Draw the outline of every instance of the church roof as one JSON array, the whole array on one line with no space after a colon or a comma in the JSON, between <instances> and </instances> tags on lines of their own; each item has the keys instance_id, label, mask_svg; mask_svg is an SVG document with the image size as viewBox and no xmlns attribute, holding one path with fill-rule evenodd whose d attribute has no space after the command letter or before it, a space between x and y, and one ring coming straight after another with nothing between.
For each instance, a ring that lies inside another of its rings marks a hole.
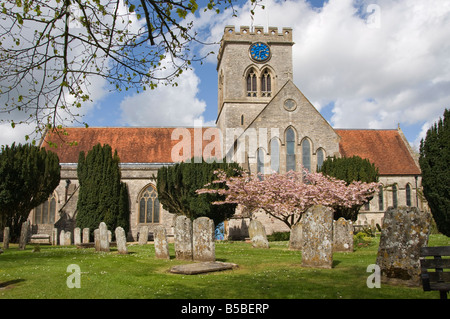
<instances>
[{"instance_id":1,"label":"church roof","mask_svg":"<svg viewBox=\"0 0 450 319\"><path fill-rule=\"evenodd\" d=\"M57 153L61 163L77 163L80 151L88 152L95 144L110 144L113 150L117 150L121 163L174 163L172 156L179 156L190 147L192 156L194 156L194 141L196 137L195 128L137 127L104 127L102 128L65 128L66 134L47 133L44 140L43 147ZM420 175L420 170L399 131L395 130L371 130L335 129L336 133L341 137L339 149L342 156L350 157L355 155L368 159L378 167L380 175ZM217 128L202 127L202 151L205 150L205 146L214 147L206 137L205 130L212 129L212 134L217 134ZM180 154L171 154L175 150ZM182 145L186 146L181 152ZM177 133L172 137L172 133Z\"/></svg>"},{"instance_id":2,"label":"church roof","mask_svg":"<svg viewBox=\"0 0 450 319\"><path fill-rule=\"evenodd\" d=\"M339 148L341 155L347 157L358 156L362 158L368 159L378 167L380 175L420 175L421 172L413 157L405 139L403 139L401 131L397 130L378 130L346 129L335 129L336 133L341 137Z\"/></svg>"},{"instance_id":3,"label":"church roof","mask_svg":"<svg viewBox=\"0 0 450 319\"><path fill-rule=\"evenodd\" d=\"M59 157L61 163L77 163L80 151L88 152L91 148L99 143L102 145L109 144L113 150L117 150L121 163L172 163L172 150L180 151L179 154L173 154L175 157L191 148L190 154L194 157L194 146L195 128L139 127L101 127L86 128L65 128L66 134L47 133L44 140L43 147L56 153ZM202 146L202 150L212 141L204 140ZM202 137L205 131L209 127L203 127ZM186 150L181 150L183 145L186 145ZM56 143L56 147L51 145ZM172 139L172 132L174 135Z\"/></svg>"}]
</instances>

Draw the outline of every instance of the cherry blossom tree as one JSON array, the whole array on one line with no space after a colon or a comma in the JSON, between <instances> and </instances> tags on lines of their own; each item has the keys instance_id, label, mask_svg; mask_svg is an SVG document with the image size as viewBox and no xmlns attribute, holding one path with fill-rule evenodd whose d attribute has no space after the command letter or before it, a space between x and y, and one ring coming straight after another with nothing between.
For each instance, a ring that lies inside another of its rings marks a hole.
<instances>
[{"instance_id":1,"label":"cherry blossom tree","mask_svg":"<svg viewBox=\"0 0 450 319\"><path fill-rule=\"evenodd\" d=\"M321 205L335 208L340 206L349 207L356 205L361 205L371 198L379 186L379 183L366 183L358 181L353 182L347 186L344 181L318 173L309 172L304 168L300 171L290 171L284 174L276 173L268 175L251 174L241 170L239 176L235 177L227 176L225 172L220 170L215 172L217 179L211 183L222 183L227 187L218 189L210 189L211 184L206 184L204 188L197 190L198 193L217 193L226 196L225 200L212 203L218 205L229 203L240 204L246 212L251 213L262 210L271 216L282 221L290 228L299 221L308 208L315 205Z\"/></svg>"}]
</instances>

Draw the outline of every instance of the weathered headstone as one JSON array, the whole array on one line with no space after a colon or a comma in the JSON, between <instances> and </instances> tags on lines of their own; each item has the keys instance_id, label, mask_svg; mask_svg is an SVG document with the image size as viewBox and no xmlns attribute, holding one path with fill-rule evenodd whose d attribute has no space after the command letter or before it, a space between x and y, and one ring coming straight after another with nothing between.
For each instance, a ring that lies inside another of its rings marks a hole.
<instances>
[{"instance_id":1,"label":"weathered headstone","mask_svg":"<svg viewBox=\"0 0 450 319\"><path fill-rule=\"evenodd\" d=\"M95 229L94 232L94 246L96 251L100 251L100 231L99 229Z\"/></svg>"},{"instance_id":2,"label":"weathered headstone","mask_svg":"<svg viewBox=\"0 0 450 319\"><path fill-rule=\"evenodd\" d=\"M110 248L108 236L108 232L107 225L103 222L101 222L99 226L99 233L100 247L100 251L107 252L111 251L110 250Z\"/></svg>"},{"instance_id":3,"label":"weathered headstone","mask_svg":"<svg viewBox=\"0 0 450 319\"><path fill-rule=\"evenodd\" d=\"M70 231L68 231L64 233L64 244L65 246L69 246L72 245L72 235Z\"/></svg>"},{"instance_id":4,"label":"weathered headstone","mask_svg":"<svg viewBox=\"0 0 450 319\"><path fill-rule=\"evenodd\" d=\"M51 244L54 245L58 245L58 230L57 228L53 228L52 231Z\"/></svg>"},{"instance_id":5,"label":"weathered headstone","mask_svg":"<svg viewBox=\"0 0 450 319\"><path fill-rule=\"evenodd\" d=\"M65 244L65 231L63 230L61 230L59 237L59 245L64 246Z\"/></svg>"},{"instance_id":6,"label":"weathered headstone","mask_svg":"<svg viewBox=\"0 0 450 319\"><path fill-rule=\"evenodd\" d=\"M74 230L74 245L80 245L81 243L81 229L78 227L77 226Z\"/></svg>"},{"instance_id":7,"label":"weathered headstone","mask_svg":"<svg viewBox=\"0 0 450 319\"><path fill-rule=\"evenodd\" d=\"M3 249L9 249L10 233L10 228L8 227L4 227L3 238Z\"/></svg>"},{"instance_id":8,"label":"weathered headstone","mask_svg":"<svg viewBox=\"0 0 450 319\"><path fill-rule=\"evenodd\" d=\"M206 217L200 217L195 219L193 223L193 257L194 261L215 261L215 256L214 227L214 222L210 219Z\"/></svg>"},{"instance_id":9,"label":"weathered headstone","mask_svg":"<svg viewBox=\"0 0 450 319\"><path fill-rule=\"evenodd\" d=\"M82 243L89 243L89 235L90 235L89 233L90 229L88 228L83 228L82 237Z\"/></svg>"},{"instance_id":10,"label":"weathered headstone","mask_svg":"<svg viewBox=\"0 0 450 319\"><path fill-rule=\"evenodd\" d=\"M170 259L169 248L168 242L167 240L166 229L161 225L159 225L155 227L154 232L154 239L155 257L159 259Z\"/></svg>"},{"instance_id":11,"label":"weathered headstone","mask_svg":"<svg viewBox=\"0 0 450 319\"><path fill-rule=\"evenodd\" d=\"M24 250L26 246L28 239L28 229L29 225L28 221L27 221L22 224L20 236L19 243L19 248L20 250Z\"/></svg>"},{"instance_id":12,"label":"weathered headstone","mask_svg":"<svg viewBox=\"0 0 450 319\"><path fill-rule=\"evenodd\" d=\"M147 244L148 240L149 230L147 225L145 225L140 227L139 237L138 241L139 245L143 245Z\"/></svg>"},{"instance_id":13,"label":"weathered headstone","mask_svg":"<svg viewBox=\"0 0 450 319\"><path fill-rule=\"evenodd\" d=\"M289 245L289 249L294 250L302 250L302 226L300 222L292 226L290 233Z\"/></svg>"},{"instance_id":14,"label":"weathered headstone","mask_svg":"<svg viewBox=\"0 0 450 319\"><path fill-rule=\"evenodd\" d=\"M126 242L126 235L124 229L121 227L117 227L115 230L115 235L118 252L120 254L128 254L128 252Z\"/></svg>"},{"instance_id":15,"label":"weathered headstone","mask_svg":"<svg viewBox=\"0 0 450 319\"><path fill-rule=\"evenodd\" d=\"M192 222L188 217L181 215L176 218L175 222L174 233L174 239L175 253L176 259L185 260L193 260L193 246Z\"/></svg>"},{"instance_id":16,"label":"weathered headstone","mask_svg":"<svg viewBox=\"0 0 450 319\"><path fill-rule=\"evenodd\" d=\"M266 234L264 225L259 221L255 220L251 220L248 229L250 238L252 243L252 247L257 248L269 248L269 242L268 242Z\"/></svg>"},{"instance_id":17,"label":"weathered headstone","mask_svg":"<svg viewBox=\"0 0 450 319\"><path fill-rule=\"evenodd\" d=\"M333 211L328 207L317 205L308 209L300 222L302 225L302 267L323 268L332 268L333 260Z\"/></svg>"},{"instance_id":18,"label":"weathered headstone","mask_svg":"<svg viewBox=\"0 0 450 319\"><path fill-rule=\"evenodd\" d=\"M421 212L417 207L399 207L396 209L389 207L384 216L379 246L376 263L380 268L381 274L381 281L386 282L399 283L409 285L416 285L420 284L420 251L421 247L427 246L431 222L432 218L430 212Z\"/></svg>"},{"instance_id":19,"label":"weathered headstone","mask_svg":"<svg viewBox=\"0 0 450 319\"><path fill-rule=\"evenodd\" d=\"M353 226L352 222L341 217L336 221L333 222L333 251L338 252L353 252Z\"/></svg>"}]
</instances>

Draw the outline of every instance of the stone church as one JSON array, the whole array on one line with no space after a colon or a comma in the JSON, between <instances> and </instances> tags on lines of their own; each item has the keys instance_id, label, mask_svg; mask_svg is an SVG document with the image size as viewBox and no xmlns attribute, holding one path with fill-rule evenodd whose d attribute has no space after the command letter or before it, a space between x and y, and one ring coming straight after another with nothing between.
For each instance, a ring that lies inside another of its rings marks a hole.
<instances>
[{"instance_id":1,"label":"stone church","mask_svg":"<svg viewBox=\"0 0 450 319\"><path fill-rule=\"evenodd\" d=\"M59 156L61 168L61 182L47 202L34 209L29 217L33 233L51 233L53 228L73 230L76 223L76 206L79 185L76 170L79 152L89 150L98 143L110 145L119 153L122 181L128 184L130 203L130 230L128 236L129 241L136 241L141 226L148 225L151 231L156 225L164 225L169 235L173 234L174 215L164 210L158 200L153 177L160 167L188 159L193 156L216 157L228 156L250 171L268 174L274 171L282 173L304 167L314 172L328 156L358 156L368 159L378 167L383 186L370 202L362 207L357 224L381 224L383 215L388 206L417 206L424 209L420 195L421 174L417 159L399 127L390 130L344 129L333 128L316 109L293 82L292 28L256 28L227 26L222 37L217 66L218 76L218 111L216 127L142 127L66 128L68 136L62 137L48 132L40 145L56 152ZM235 238L248 236L246 229L249 220L237 212L236 216L225 223L226 236ZM288 231L286 225L262 213L258 213L253 217L263 221L268 234L277 231ZM64 139L78 142L70 147ZM50 141L57 144L57 148L47 146Z\"/></svg>"}]
</instances>

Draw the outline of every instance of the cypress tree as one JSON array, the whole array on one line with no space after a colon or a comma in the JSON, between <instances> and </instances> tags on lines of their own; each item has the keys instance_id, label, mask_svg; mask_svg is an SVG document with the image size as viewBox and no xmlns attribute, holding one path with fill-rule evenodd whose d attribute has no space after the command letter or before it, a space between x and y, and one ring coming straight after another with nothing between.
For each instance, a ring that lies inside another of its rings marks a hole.
<instances>
[{"instance_id":1,"label":"cypress tree","mask_svg":"<svg viewBox=\"0 0 450 319\"><path fill-rule=\"evenodd\" d=\"M94 230L99 226L100 222L105 222L109 229L113 231L116 227L121 226L127 233L129 229L129 201L128 190L125 184L121 182L121 177L119 165L120 161L117 152L112 153L112 148L107 144L103 145L97 144L87 154L80 152L77 171L80 185L77 207L77 226L81 228L89 228L92 236Z\"/></svg>"},{"instance_id":2,"label":"cypress tree","mask_svg":"<svg viewBox=\"0 0 450 319\"><path fill-rule=\"evenodd\" d=\"M438 229L443 235L450 236L450 110L445 109L444 114L444 119L440 118L438 122L433 125L427 132L425 140L421 139L419 163L422 173L422 180L423 192L430 208Z\"/></svg>"},{"instance_id":3,"label":"cypress tree","mask_svg":"<svg viewBox=\"0 0 450 319\"><path fill-rule=\"evenodd\" d=\"M173 166L163 167L158 170L156 187L158 194L158 198L164 209L171 213L179 215L184 215L193 220L199 217L205 216L211 218L216 226L234 214L236 206L235 204L217 205L211 203L215 201L224 200L223 196L215 194L196 194L196 190L204 187L205 184L212 182L215 178L214 171L220 169L226 170L228 176L234 176L237 174L235 169L239 169L239 165L235 163L227 163L224 161L217 163L216 161L209 163L204 161L197 163L192 159L190 163L178 163ZM217 189L222 185L216 185Z\"/></svg>"},{"instance_id":4,"label":"cypress tree","mask_svg":"<svg viewBox=\"0 0 450 319\"><path fill-rule=\"evenodd\" d=\"M29 144L21 145L22 144L3 147L0 154L0 227L10 227L11 242L16 241L20 235L22 223L27 220L31 210L46 201L60 183L60 169L58 156L52 152Z\"/></svg>"},{"instance_id":5,"label":"cypress tree","mask_svg":"<svg viewBox=\"0 0 450 319\"><path fill-rule=\"evenodd\" d=\"M332 158L327 158L319 171L326 175L345 181L347 185L348 185L354 181L360 181L369 183L378 181L378 168L368 160L357 156L352 157ZM336 220L342 217L349 220L356 221L358 216L359 211L362 206L355 206L350 208L342 207L335 207L334 219Z\"/></svg>"}]
</instances>

